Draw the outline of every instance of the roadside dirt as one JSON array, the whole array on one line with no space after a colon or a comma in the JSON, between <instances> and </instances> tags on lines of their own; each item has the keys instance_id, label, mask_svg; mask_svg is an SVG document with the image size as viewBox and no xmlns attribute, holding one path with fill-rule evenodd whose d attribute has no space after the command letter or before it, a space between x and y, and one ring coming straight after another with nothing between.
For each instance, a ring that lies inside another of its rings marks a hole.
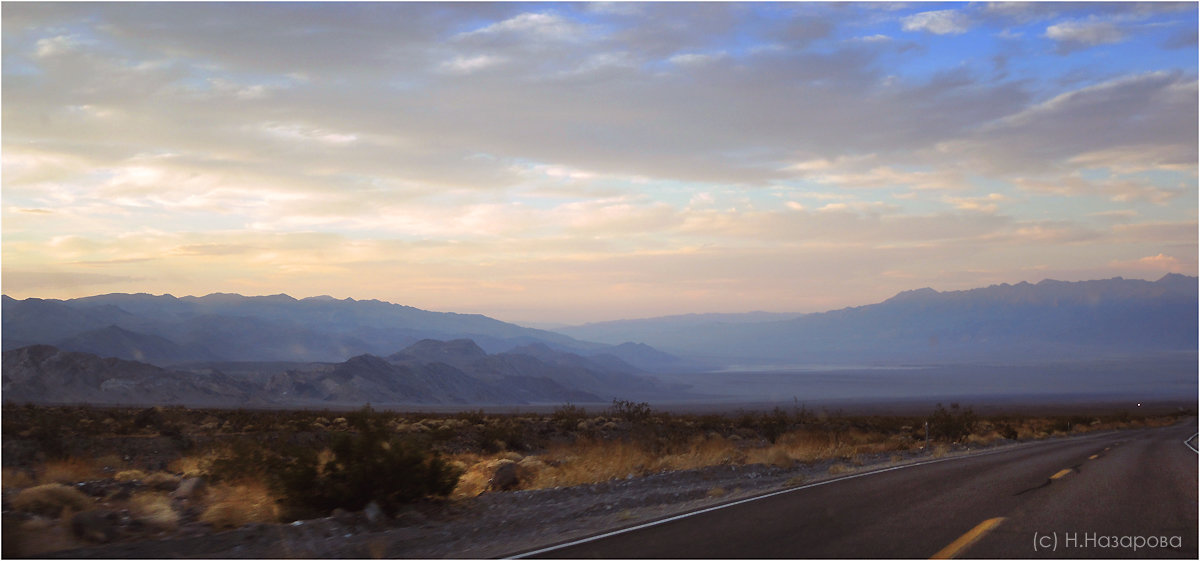
<instances>
[{"instance_id":1,"label":"roadside dirt","mask_svg":"<svg viewBox=\"0 0 1200 561\"><path fill-rule=\"evenodd\" d=\"M492 492L473 498L416 504L390 519L374 519L365 512L341 513L330 517L279 524L260 524L214 533L206 525L187 520L170 537L58 551L46 556L57 558L481 558L504 557L550 545L782 489L890 466L932 459L929 453L912 452L860 456L861 466L834 460L795 465L789 468L768 465L718 466L609 481L602 483L530 491ZM975 452L963 449L949 451L953 455Z\"/></svg>"}]
</instances>

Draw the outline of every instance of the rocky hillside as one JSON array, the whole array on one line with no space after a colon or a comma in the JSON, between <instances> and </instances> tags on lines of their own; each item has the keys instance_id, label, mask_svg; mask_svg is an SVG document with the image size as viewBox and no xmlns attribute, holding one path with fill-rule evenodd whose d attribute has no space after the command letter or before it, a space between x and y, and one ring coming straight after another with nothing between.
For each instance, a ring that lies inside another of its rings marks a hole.
<instances>
[{"instance_id":1,"label":"rocky hillside","mask_svg":"<svg viewBox=\"0 0 1200 561\"><path fill-rule=\"evenodd\" d=\"M100 357L39 344L3 352L3 396L9 402L121 404L175 404L217 406L296 406L382 404L499 404L597 402L667 395L672 389L612 356L585 357L536 345L490 355L471 340L438 341L423 340L387 358L366 354L335 363L257 364L206 362L170 370L142 362Z\"/></svg>"},{"instance_id":2,"label":"rocky hillside","mask_svg":"<svg viewBox=\"0 0 1200 561\"><path fill-rule=\"evenodd\" d=\"M218 406L241 405L254 400L257 387L217 372L197 373L173 371L140 362L98 357L93 354L65 351L47 345L36 345L2 352L2 391L5 402L124 404L180 404Z\"/></svg>"}]
</instances>

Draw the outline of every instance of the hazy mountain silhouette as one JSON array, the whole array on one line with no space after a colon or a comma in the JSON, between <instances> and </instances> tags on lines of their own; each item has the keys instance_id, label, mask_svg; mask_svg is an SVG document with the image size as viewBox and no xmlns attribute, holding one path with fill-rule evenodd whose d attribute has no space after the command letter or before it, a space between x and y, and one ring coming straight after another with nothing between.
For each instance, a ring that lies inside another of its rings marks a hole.
<instances>
[{"instance_id":1,"label":"hazy mountain silhouette","mask_svg":"<svg viewBox=\"0 0 1200 561\"><path fill-rule=\"evenodd\" d=\"M587 402L667 396L672 390L615 357L585 357L536 345L490 356L471 340L443 341L423 340L388 358L365 354L337 363L292 363L265 365L261 363L202 363L169 370L145 363L61 350L44 344L3 351L4 399L47 403L241 405L293 406L374 404L501 404ZM105 331L126 338L119 327Z\"/></svg>"},{"instance_id":2,"label":"hazy mountain silhouette","mask_svg":"<svg viewBox=\"0 0 1200 561\"><path fill-rule=\"evenodd\" d=\"M732 322L700 317L691 322L684 316L591 324L558 330L574 337L612 343L633 339L681 356L712 358L721 362L783 362L817 364L888 362L922 363L1019 360L1068 360L1197 349L1197 278L1170 273L1157 281L1116 279L1076 282L1045 280L1038 283L1004 284L964 291L939 292L929 288L904 292L877 304L806 315L783 321Z\"/></svg>"},{"instance_id":3,"label":"hazy mountain silhouette","mask_svg":"<svg viewBox=\"0 0 1200 561\"><path fill-rule=\"evenodd\" d=\"M647 359L643 368L651 369L671 363L669 355L648 353L643 349L582 342L553 332L527 328L475 314L440 313L373 300L336 299L326 296L298 300L286 295L248 297L235 294L212 294L202 297L138 294L110 294L69 300L15 299L3 296L3 348L7 350L35 344L48 344L67 350L141 361L163 366L200 361L253 361L334 362L365 354L384 355L423 339L471 339L489 352L500 352L531 344L544 344L553 348L585 354L610 353L636 364Z\"/></svg>"}]
</instances>

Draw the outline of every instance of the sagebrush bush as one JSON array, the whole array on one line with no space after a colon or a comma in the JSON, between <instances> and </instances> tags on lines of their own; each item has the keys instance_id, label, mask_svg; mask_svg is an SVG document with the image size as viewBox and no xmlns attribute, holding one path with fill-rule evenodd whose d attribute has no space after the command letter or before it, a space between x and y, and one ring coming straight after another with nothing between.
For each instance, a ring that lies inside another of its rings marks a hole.
<instances>
[{"instance_id":1,"label":"sagebrush bush","mask_svg":"<svg viewBox=\"0 0 1200 561\"><path fill-rule=\"evenodd\" d=\"M178 524L180 516L172 507L172 501L167 495L159 493L143 493L133 497L130 502L131 509L141 522L157 530L170 530L175 528Z\"/></svg>"},{"instance_id":2,"label":"sagebrush bush","mask_svg":"<svg viewBox=\"0 0 1200 561\"><path fill-rule=\"evenodd\" d=\"M402 505L427 496L447 496L453 491L461 472L426 447L394 436L388 429L388 419L367 407L346 417L347 432L337 434L328 449L320 450L310 447L279 445L276 449L247 443L235 449L231 457L215 461L211 470L215 479L236 480L256 474L272 488L283 508L293 515L324 514L336 508L359 510L374 500L386 513L392 514Z\"/></svg>"},{"instance_id":3,"label":"sagebrush bush","mask_svg":"<svg viewBox=\"0 0 1200 561\"><path fill-rule=\"evenodd\" d=\"M72 487L57 483L49 483L21 490L12 500L12 505L17 510L47 516L58 516L66 510L77 512L91 509L94 505L93 501L80 491Z\"/></svg>"},{"instance_id":4,"label":"sagebrush bush","mask_svg":"<svg viewBox=\"0 0 1200 561\"><path fill-rule=\"evenodd\" d=\"M251 482L243 482L235 485L222 485L214 487L209 495L209 504L199 518L201 522L207 523L218 529L229 528L237 528L250 523L268 523L277 522L279 515L279 508L273 495L264 484Z\"/></svg>"},{"instance_id":5,"label":"sagebrush bush","mask_svg":"<svg viewBox=\"0 0 1200 561\"><path fill-rule=\"evenodd\" d=\"M962 408L956 403L952 403L948 410L939 403L931 417L929 428L931 436L938 439L956 442L965 438L977 429L979 418L970 407Z\"/></svg>"}]
</instances>

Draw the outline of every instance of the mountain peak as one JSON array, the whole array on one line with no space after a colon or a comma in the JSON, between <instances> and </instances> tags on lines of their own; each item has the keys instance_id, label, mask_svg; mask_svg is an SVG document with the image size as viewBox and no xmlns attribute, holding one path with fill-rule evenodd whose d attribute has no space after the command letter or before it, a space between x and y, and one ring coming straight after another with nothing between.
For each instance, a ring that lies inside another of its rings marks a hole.
<instances>
[{"instance_id":1,"label":"mountain peak","mask_svg":"<svg viewBox=\"0 0 1200 561\"><path fill-rule=\"evenodd\" d=\"M886 301L888 302L911 301L918 300L940 295L941 293L929 287L925 287L919 289L904 291L902 291Z\"/></svg>"}]
</instances>

